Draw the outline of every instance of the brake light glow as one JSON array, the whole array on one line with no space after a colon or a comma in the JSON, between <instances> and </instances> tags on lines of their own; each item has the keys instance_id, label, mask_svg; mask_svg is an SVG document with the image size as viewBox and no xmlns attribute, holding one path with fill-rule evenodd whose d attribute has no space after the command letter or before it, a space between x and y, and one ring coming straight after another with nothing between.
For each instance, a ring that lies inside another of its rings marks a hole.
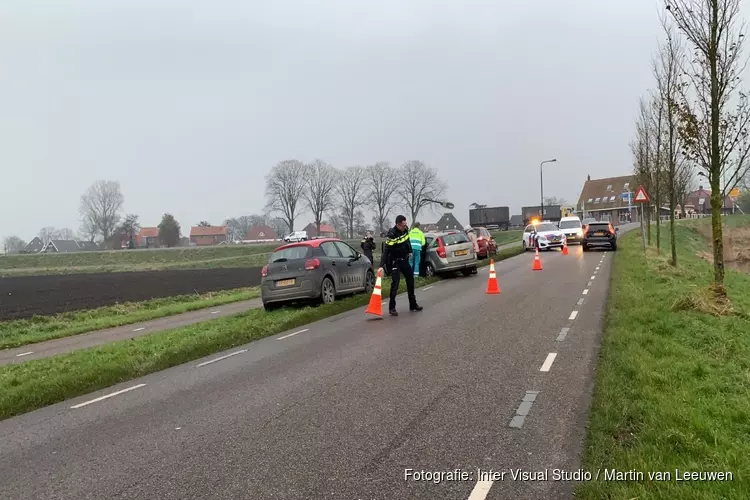
<instances>
[{"instance_id":1,"label":"brake light glow","mask_svg":"<svg viewBox=\"0 0 750 500\"><path fill-rule=\"evenodd\" d=\"M446 248L443 242L442 238L438 238L438 244L437 255L441 258L445 258L447 257Z\"/></svg>"},{"instance_id":2,"label":"brake light glow","mask_svg":"<svg viewBox=\"0 0 750 500\"><path fill-rule=\"evenodd\" d=\"M263 277L267 277L268 275L268 266L266 265L262 268L261 275Z\"/></svg>"},{"instance_id":3,"label":"brake light glow","mask_svg":"<svg viewBox=\"0 0 750 500\"><path fill-rule=\"evenodd\" d=\"M320 267L320 261L316 258L314 259L310 259L305 262L305 269L309 271L310 270L314 270Z\"/></svg>"},{"instance_id":4,"label":"brake light glow","mask_svg":"<svg viewBox=\"0 0 750 500\"><path fill-rule=\"evenodd\" d=\"M615 232L613 227L610 222L610 224L608 224L608 227L610 234L614 234Z\"/></svg>"}]
</instances>

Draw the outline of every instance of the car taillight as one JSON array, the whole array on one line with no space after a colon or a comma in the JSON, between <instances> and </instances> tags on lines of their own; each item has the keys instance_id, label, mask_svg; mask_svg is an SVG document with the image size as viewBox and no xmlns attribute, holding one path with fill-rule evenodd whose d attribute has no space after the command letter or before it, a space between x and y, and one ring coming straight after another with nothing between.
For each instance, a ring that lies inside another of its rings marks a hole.
<instances>
[{"instance_id":1,"label":"car taillight","mask_svg":"<svg viewBox=\"0 0 750 500\"><path fill-rule=\"evenodd\" d=\"M268 275L268 266L266 265L262 268L261 275L263 277L267 277Z\"/></svg>"},{"instance_id":2,"label":"car taillight","mask_svg":"<svg viewBox=\"0 0 750 500\"><path fill-rule=\"evenodd\" d=\"M610 234L614 234L615 232L613 227L610 223L608 226L608 227Z\"/></svg>"},{"instance_id":3,"label":"car taillight","mask_svg":"<svg viewBox=\"0 0 750 500\"><path fill-rule=\"evenodd\" d=\"M320 262L317 258L315 259L310 259L305 262L305 269L308 270L314 270L320 267Z\"/></svg>"},{"instance_id":4,"label":"car taillight","mask_svg":"<svg viewBox=\"0 0 750 500\"><path fill-rule=\"evenodd\" d=\"M446 248L441 238L438 238L438 244L437 255L441 258L446 258L447 254L446 252Z\"/></svg>"}]
</instances>

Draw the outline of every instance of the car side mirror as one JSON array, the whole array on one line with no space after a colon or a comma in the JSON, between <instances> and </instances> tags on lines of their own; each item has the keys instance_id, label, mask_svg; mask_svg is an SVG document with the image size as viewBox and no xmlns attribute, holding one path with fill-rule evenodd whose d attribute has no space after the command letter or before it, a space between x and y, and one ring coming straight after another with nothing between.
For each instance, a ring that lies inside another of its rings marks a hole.
<instances>
[{"instance_id":1,"label":"car side mirror","mask_svg":"<svg viewBox=\"0 0 750 500\"><path fill-rule=\"evenodd\" d=\"M615 230L616 233L619 232L619 227L616 227Z\"/></svg>"}]
</instances>

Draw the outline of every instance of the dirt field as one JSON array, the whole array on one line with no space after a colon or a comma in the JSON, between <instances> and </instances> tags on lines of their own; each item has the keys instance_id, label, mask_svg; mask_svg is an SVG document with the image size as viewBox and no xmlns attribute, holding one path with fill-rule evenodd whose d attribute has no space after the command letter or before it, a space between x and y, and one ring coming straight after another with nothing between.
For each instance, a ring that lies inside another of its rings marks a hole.
<instances>
[{"instance_id":1,"label":"dirt field","mask_svg":"<svg viewBox=\"0 0 750 500\"><path fill-rule=\"evenodd\" d=\"M192 270L113 273L98 273L0 278L0 320L16 319L105 306L125 301L139 301L187 294L257 286L261 282L260 267L250 268L201 269Z\"/></svg>"},{"instance_id":2,"label":"dirt field","mask_svg":"<svg viewBox=\"0 0 750 500\"><path fill-rule=\"evenodd\" d=\"M731 226L725 224L723 228L724 252L724 259L726 267L738 270L744 272L750 272L750 227L734 224ZM709 224L702 224L697 227L700 234L705 237L709 245L707 251L698 252L699 256L713 262L713 258L710 247L711 237L711 228Z\"/></svg>"}]
</instances>

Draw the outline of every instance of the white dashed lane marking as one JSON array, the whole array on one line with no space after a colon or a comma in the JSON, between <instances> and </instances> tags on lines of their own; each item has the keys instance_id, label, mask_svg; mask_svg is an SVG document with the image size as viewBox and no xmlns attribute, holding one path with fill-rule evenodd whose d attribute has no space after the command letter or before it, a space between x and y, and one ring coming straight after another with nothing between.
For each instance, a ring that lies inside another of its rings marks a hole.
<instances>
[{"instance_id":1,"label":"white dashed lane marking","mask_svg":"<svg viewBox=\"0 0 750 500\"><path fill-rule=\"evenodd\" d=\"M137 328L133 330L133 332L137 332L140 331L145 330L145 327L139 327L141 328Z\"/></svg>"},{"instance_id":2,"label":"white dashed lane marking","mask_svg":"<svg viewBox=\"0 0 750 500\"><path fill-rule=\"evenodd\" d=\"M209 314L217 314L221 312L217 310L218 311L213 311Z\"/></svg>"},{"instance_id":3,"label":"white dashed lane marking","mask_svg":"<svg viewBox=\"0 0 750 500\"><path fill-rule=\"evenodd\" d=\"M594 275L592 275L590 279L593 280L594 280L596 276Z\"/></svg>"},{"instance_id":4,"label":"white dashed lane marking","mask_svg":"<svg viewBox=\"0 0 750 500\"><path fill-rule=\"evenodd\" d=\"M563 341L567 335L570 329L567 327L563 327L565 328L562 328L556 340L557 341Z\"/></svg>"},{"instance_id":5,"label":"white dashed lane marking","mask_svg":"<svg viewBox=\"0 0 750 500\"><path fill-rule=\"evenodd\" d=\"M487 496L494 482L495 481L489 480L479 480L472 491L468 499L469 500L484 500Z\"/></svg>"},{"instance_id":6,"label":"white dashed lane marking","mask_svg":"<svg viewBox=\"0 0 750 500\"><path fill-rule=\"evenodd\" d=\"M574 311L576 310L572 311L569 317L569 320L573 320L577 317L578 311Z\"/></svg>"},{"instance_id":7,"label":"white dashed lane marking","mask_svg":"<svg viewBox=\"0 0 750 500\"><path fill-rule=\"evenodd\" d=\"M579 306L583 304L584 300L583 298L582 298L578 300L577 305L579 305Z\"/></svg>"},{"instance_id":8,"label":"white dashed lane marking","mask_svg":"<svg viewBox=\"0 0 750 500\"><path fill-rule=\"evenodd\" d=\"M557 353L549 353L543 364L540 369L541 372L549 372L554 361L557 355Z\"/></svg>"},{"instance_id":9,"label":"white dashed lane marking","mask_svg":"<svg viewBox=\"0 0 750 500\"><path fill-rule=\"evenodd\" d=\"M309 329L304 329L297 331L287 335L277 338L277 340L282 340L299 334L302 333L309 331Z\"/></svg>"},{"instance_id":10,"label":"white dashed lane marking","mask_svg":"<svg viewBox=\"0 0 750 500\"><path fill-rule=\"evenodd\" d=\"M75 409L83 407L88 405L94 403L116 396L139 388L146 386L146 384L139 384L134 386L102 396L98 398L81 403L70 407L70 409Z\"/></svg>"},{"instance_id":11,"label":"white dashed lane marking","mask_svg":"<svg viewBox=\"0 0 750 500\"><path fill-rule=\"evenodd\" d=\"M197 366L197 367L201 367L210 364L223 360L228 358L242 353L247 352L247 350L243 349L214 359L204 362L198 365Z\"/></svg>"},{"instance_id":12,"label":"white dashed lane marking","mask_svg":"<svg viewBox=\"0 0 750 500\"><path fill-rule=\"evenodd\" d=\"M588 289L584 289L582 293L583 295L587 295L588 293Z\"/></svg>"},{"instance_id":13,"label":"white dashed lane marking","mask_svg":"<svg viewBox=\"0 0 750 500\"><path fill-rule=\"evenodd\" d=\"M31 351L22 353L16 355L16 357L21 357L26 356L34 353L32 352L34 351Z\"/></svg>"}]
</instances>

